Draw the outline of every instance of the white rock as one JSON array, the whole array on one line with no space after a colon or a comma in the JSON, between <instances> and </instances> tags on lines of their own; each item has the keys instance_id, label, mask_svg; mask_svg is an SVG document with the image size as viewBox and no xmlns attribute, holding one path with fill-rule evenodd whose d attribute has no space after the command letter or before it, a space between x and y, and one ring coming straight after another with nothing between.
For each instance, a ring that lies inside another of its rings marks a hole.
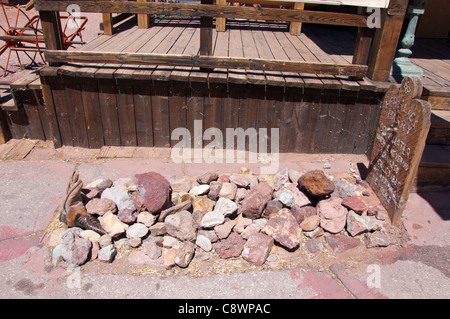
<instances>
[{"instance_id":1,"label":"white rock","mask_svg":"<svg viewBox=\"0 0 450 319\"><path fill-rule=\"evenodd\" d=\"M225 220L225 219L224 215L220 212L213 211L211 212L206 213L201 222L201 227L206 228L211 228L217 225L223 224Z\"/></svg>"},{"instance_id":2,"label":"white rock","mask_svg":"<svg viewBox=\"0 0 450 319\"><path fill-rule=\"evenodd\" d=\"M149 230L147 226L141 223L134 223L127 229L126 234L127 238L141 238L145 236L148 232Z\"/></svg>"},{"instance_id":3,"label":"white rock","mask_svg":"<svg viewBox=\"0 0 450 319\"><path fill-rule=\"evenodd\" d=\"M202 235L198 235L196 241L196 245L203 249L203 250L207 251L211 251L212 247L211 241L207 237Z\"/></svg>"},{"instance_id":4,"label":"white rock","mask_svg":"<svg viewBox=\"0 0 450 319\"><path fill-rule=\"evenodd\" d=\"M207 184L203 184L193 187L189 192L189 194L196 196L204 195L208 193L210 188L211 187Z\"/></svg>"}]
</instances>

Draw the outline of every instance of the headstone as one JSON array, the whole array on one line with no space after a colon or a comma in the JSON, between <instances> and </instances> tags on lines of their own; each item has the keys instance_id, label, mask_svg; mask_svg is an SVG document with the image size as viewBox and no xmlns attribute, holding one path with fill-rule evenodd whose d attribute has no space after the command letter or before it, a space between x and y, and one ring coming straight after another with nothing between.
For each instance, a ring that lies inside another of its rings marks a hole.
<instances>
[{"instance_id":1,"label":"headstone","mask_svg":"<svg viewBox=\"0 0 450 319\"><path fill-rule=\"evenodd\" d=\"M400 87L391 86L387 92L383 101L382 109L371 155L367 178L368 182L388 212L393 224L399 224L403 210L407 200L422 155L430 125L431 108L428 102L419 99L422 93L422 83L420 77L405 77Z\"/></svg>"}]
</instances>

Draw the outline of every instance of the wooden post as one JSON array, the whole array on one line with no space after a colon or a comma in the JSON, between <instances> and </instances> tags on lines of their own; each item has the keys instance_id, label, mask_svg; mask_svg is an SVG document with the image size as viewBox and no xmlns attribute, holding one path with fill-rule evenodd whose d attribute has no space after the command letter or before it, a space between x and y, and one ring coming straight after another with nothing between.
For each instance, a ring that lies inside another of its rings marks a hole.
<instances>
[{"instance_id":1,"label":"wooden post","mask_svg":"<svg viewBox=\"0 0 450 319\"><path fill-rule=\"evenodd\" d=\"M147 14L137 14L138 28L144 29L148 29L150 27L151 21L151 15ZM137 0L137 2L148 2L148 0Z\"/></svg>"},{"instance_id":2,"label":"wooden post","mask_svg":"<svg viewBox=\"0 0 450 319\"><path fill-rule=\"evenodd\" d=\"M6 112L4 112L0 107L0 144L4 144L5 143L11 138L11 134L7 121L7 117Z\"/></svg>"},{"instance_id":3,"label":"wooden post","mask_svg":"<svg viewBox=\"0 0 450 319\"><path fill-rule=\"evenodd\" d=\"M105 35L111 35L113 34L113 30L112 13L102 13L103 25L103 31Z\"/></svg>"},{"instance_id":4,"label":"wooden post","mask_svg":"<svg viewBox=\"0 0 450 319\"><path fill-rule=\"evenodd\" d=\"M206 56L211 56L213 47L212 46L212 36L213 28L212 30L213 18L211 17L205 17L201 16L200 19L200 47L199 54ZM214 0L201 0L201 4L208 5L212 5ZM206 72L211 71L211 68L201 68L201 70Z\"/></svg>"},{"instance_id":5,"label":"wooden post","mask_svg":"<svg viewBox=\"0 0 450 319\"><path fill-rule=\"evenodd\" d=\"M395 55L402 26L409 0L390 0L389 8L381 10L381 28L376 29L372 48L370 54L368 68L368 77L375 81L387 81L389 77L391 68Z\"/></svg>"},{"instance_id":6,"label":"wooden post","mask_svg":"<svg viewBox=\"0 0 450 319\"><path fill-rule=\"evenodd\" d=\"M216 31L221 32L227 31L226 30L226 18L216 18ZM228 0L216 0L216 4L222 5L226 5L226 1Z\"/></svg>"},{"instance_id":7,"label":"wooden post","mask_svg":"<svg viewBox=\"0 0 450 319\"><path fill-rule=\"evenodd\" d=\"M61 28L59 12L49 11L39 11L41 21L44 38L45 44L47 50L64 50L62 32Z\"/></svg>"},{"instance_id":8,"label":"wooden post","mask_svg":"<svg viewBox=\"0 0 450 319\"><path fill-rule=\"evenodd\" d=\"M394 225L400 225L403 210L405 206L422 156L431 122L431 108L429 103L419 99L422 93L422 83L420 77L407 77L403 79L400 89L394 85L388 90L383 101L381 114L370 159L370 163L366 180L370 185L389 215Z\"/></svg>"},{"instance_id":9,"label":"wooden post","mask_svg":"<svg viewBox=\"0 0 450 319\"><path fill-rule=\"evenodd\" d=\"M290 34L293 35L299 35L301 34L302 24L301 22L291 22L290 25ZM304 10L304 8L305 4L300 2L295 2L294 6L294 10Z\"/></svg>"},{"instance_id":10,"label":"wooden post","mask_svg":"<svg viewBox=\"0 0 450 319\"><path fill-rule=\"evenodd\" d=\"M374 29L366 28L359 27L356 39L355 48L352 64L359 64L366 65L368 61L371 46L374 34ZM358 14L364 14L366 10L362 7L358 7Z\"/></svg>"}]
</instances>

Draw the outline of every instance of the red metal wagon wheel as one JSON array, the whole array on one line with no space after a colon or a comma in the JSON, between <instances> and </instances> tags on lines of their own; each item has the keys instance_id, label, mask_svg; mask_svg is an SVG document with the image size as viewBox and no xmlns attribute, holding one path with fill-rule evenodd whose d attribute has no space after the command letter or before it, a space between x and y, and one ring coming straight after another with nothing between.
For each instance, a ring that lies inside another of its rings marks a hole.
<instances>
[{"instance_id":1,"label":"red metal wagon wheel","mask_svg":"<svg viewBox=\"0 0 450 319\"><path fill-rule=\"evenodd\" d=\"M39 21L39 17L35 16L31 18L19 7L0 1L1 10L0 11L0 27L4 34L0 38L4 42L0 47L0 61L5 59L3 56L6 54L6 61L2 61L0 64L0 68L4 71L2 76L6 76L9 73L13 73L16 71L9 69L10 64L11 54L15 52L21 71L23 68L22 62L19 55L19 52L23 52L31 59L32 63L36 64L35 59L38 53L43 56L38 44L43 42L42 33L38 27Z\"/></svg>"}]
</instances>

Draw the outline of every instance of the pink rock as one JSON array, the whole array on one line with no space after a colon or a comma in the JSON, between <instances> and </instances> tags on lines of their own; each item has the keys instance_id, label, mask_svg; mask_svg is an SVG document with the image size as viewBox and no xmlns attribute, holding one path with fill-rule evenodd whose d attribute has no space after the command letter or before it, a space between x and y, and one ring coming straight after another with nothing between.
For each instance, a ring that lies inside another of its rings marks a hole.
<instances>
[{"instance_id":1,"label":"pink rock","mask_svg":"<svg viewBox=\"0 0 450 319\"><path fill-rule=\"evenodd\" d=\"M338 233L343 230L346 224L347 209L341 205L343 199L336 197L332 197L328 199L320 201L317 206L317 213L320 218L320 226L329 232L334 234Z\"/></svg>"},{"instance_id":2,"label":"pink rock","mask_svg":"<svg viewBox=\"0 0 450 319\"><path fill-rule=\"evenodd\" d=\"M85 207L87 212L91 214L95 214L101 216L103 216L106 212L110 211L114 213L118 210L117 209L115 202L110 199L102 198L94 198L87 203Z\"/></svg>"},{"instance_id":3,"label":"pink rock","mask_svg":"<svg viewBox=\"0 0 450 319\"><path fill-rule=\"evenodd\" d=\"M219 241L213 245L214 250L217 252L220 258L225 259L233 257L239 257L243 251L244 247L246 241L240 236L236 232L232 232L227 239Z\"/></svg>"},{"instance_id":4,"label":"pink rock","mask_svg":"<svg viewBox=\"0 0 450 319\"><path fill-rule=\"evenodd\" d=\"M234 220L230 220L221 225L215 226L215 228L214 229L216 234L219 239L223 239L227 238L230 234L232 230L236 224L236 221Z\"/></svg>"},{"instance_id":5,"label":"pink rock","mask_svg":"<svg viewBox=\"0 0 450 319\"><path fill-rule=\"evenodd\" d=\"M267 182L263 181L262 181L252 188L252 191L259 192L263 197L266 202L267 202L272 199L273 189Z\"/></svg>"},{"instance_id":6,"label":"pink rock","mask_svg":"<svg viewBox=\"0 0 450 319\"><path fill-rule=\"evenodd\" d=\"M304 220L300 225L303 231L312 231L318 227L320 223L320 218L318 215L314 215L306 218Z\"/></svg>"},{"instance_id":7,"label":"pink rock","mask_svg":"<svg viewBox=\"0 0 450 319\"><path fill-rule=\"evenodd\" d=\"M262 232L270 236L277 242L281 245L291 250L296 249L299 245L301 241L301 230L295 218L288 209L281 209L277 214L272 214L267 224L263 227Z\"/></svg>"},{"instance_id":8,"label":"pink rock","mask_svg":"<svg viewBox=\"0 0 450 319\"><path fill-rule=\"evenodd\" d=\"M350 196L352 197L348 197L343 200L341 205L342 205L346 207L351 210L352 210L356 213L361 214L368 209L367 205L356 196Z\"/></svg>"},{"instance_id":9,"label":"pink rock","mask_svg":"<svg viewBox=\"0 0 450 319\"><path fill-rule=\"evenodd\" d=\"M258 234L251 235L246 243L245 242L244 248L242 253L242 257L246 260L259 266L261 266L266 260L272 248L274 241L272 237L261 233L256 233Z\"/></svg>"},{"instance_id":10,"label":"pink rock","mask_svg":"<svg viewBox=\"0 0 450 319\"><path fill-rule=\"evenodd\" d=\"M142 174L136 174L133 179L135 183L142 198L144 204L147 209L150 213L155 213L160 211L165 208L169 207L171 202L170 193L170 185L168 181L161 175L155 172L150 172Z\"/></svg>"},{"instance_id":11,"label":"pink rock","mask_svg":"<svg viewBox=\"0 0 450 319\"><path fill-rule=\"evenodd\" d=\"M131 198L132 196L132 200L133 204L136 208L138 212L141 212L146 210L143 200L141 196L138 192L133 192Z\"/></svg>"}]
</instances>

